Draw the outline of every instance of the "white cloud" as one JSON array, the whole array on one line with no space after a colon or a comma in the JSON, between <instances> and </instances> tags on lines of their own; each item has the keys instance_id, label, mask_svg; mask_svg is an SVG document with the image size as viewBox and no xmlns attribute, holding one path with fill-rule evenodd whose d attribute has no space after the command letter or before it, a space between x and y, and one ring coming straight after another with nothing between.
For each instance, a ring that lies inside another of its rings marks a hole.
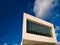
<instances>
[{"instance_id":1,"label":"white cloud","mask_svg":"<svg viewBox=\"0 0 60 45\"><path fill-rule=\"evenodd\" d=\"M60 30L60 27L58 26L56 26L55 31Z\"/></svg>"},{"instance_id":2,"label":"white cloud","mask_svg":"<svg viewBox=\"0 0 60 45\"><path fill-rule=\"evenodd\" d=\"M15 44L13 45L17 45L19 44Z\"/></svg>"},{"instance_id":3,"label":"white cloud","mask_svg":"<svg viewBox=\"0 0 60 45\"><path fill-rule=\"evenodd\" d=\"M56 45L60 45L60 42L56 43L58 44L54 44Z\"/></svg>"},{"instance_id":4,"label":"white cloud","mask_svg":"<svg viewBox=\"0 0 60 45\"><path fill-rule=\"evenodd\" d=\"M59 34L60 33L56 33L56 38Z\"/></svg>"},{"instance_id":5,"label":"white cloud","mask_svg":"<svg viewBox=\"0 0 60 45\"><path fill-rule=\"evenodd\" d=\"M21 45L22 45L22 40L20 44Z\"/></svg>"},{"instance_id":6,"label":"white cloud","mask_svg":"<svg viewBox=\"0 0 60 45\"><path fill-rule=\"evenodd\" d=\"M56 26L55 29L55 31L60 30L60 27L58 26ZM56 33L56 38L59 34L60 33Z\"/></svg>"},{"instance_id":7,"label":"white cloud","mask_svg":"<svg viewBox=\"0 0 60 45\"><path fill-rule=\"evenodd\" d=\"M5 45L7 45L7 43L2 44Z\"/></svg>"},{"instance_id":8,"label":"white cloud","mask_svg":"<svg viewBox=\"0 0 60 45\"><path fill-rule=\"evenodd\" d=\"M56 26L55 31L60 30L60 27L58 26ZM58 34L60 33L56 32L56 37L60 35Z\"/></svg>"},{"instance_id":9,"label":"white cloud","mask_svg":"<svg viewBox=\"0 0 60 45\"><path fill-rule=\"evenodd\" d=\"M49 13L50 9L51 9L56 5L57 5L56 1L54 0L35 0L34 9L34 10L36 17L41 18L48 17L46 15L50 14L50 11ZM53 3L54 3L54 4L53 5Z\"/></svg>"}]
</instances>

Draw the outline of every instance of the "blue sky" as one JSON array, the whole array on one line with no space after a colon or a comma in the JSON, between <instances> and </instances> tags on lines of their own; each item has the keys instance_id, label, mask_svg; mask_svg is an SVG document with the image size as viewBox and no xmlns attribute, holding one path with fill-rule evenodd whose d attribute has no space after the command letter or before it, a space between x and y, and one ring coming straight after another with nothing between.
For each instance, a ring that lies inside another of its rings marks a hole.
<instances>
[{"instance_id":1,"label":"blue sky","mask_svg":"<svg viewBox=\"0 0 60 45\"><path fill-rule=\"evenodd\" d=\"M23 21L23 14L25 12L28 13L38 18L40 18L54 24L55 30L56 30L56 37L57 37L57 41L60 42L60 0L51 1L52 2L52 4L51 3L49 3L49 6L48 5L47 6L45 5L45 9L43 7L41 11L41 6L38 9L37 6L39 6L38 4L40 4L41 1L35 1L35 0L0 0L0 45L19 45L21 41L21 38L22 38L22 21ZM42 2L44 3L41 3L41 4L43 4L43 6L42 7L44 6L44 4L46 4L47 2L44 2L44 0ZM39 11L38 16L36 12L36 10ZM42 11L42 14L40 13ZM36 6L36 4L38 5ZM35 4L35 3L37 3ZM53 5L53 4L55 4ZM44 11L46 11L44 12ZM49 1L48 2L49 2ZM38 3L37 2L38 2ZM35 7L36 7L36 8ZM48 8L47 8L48 7ZM47 9L46 8L47 8Z\"/></svg>"}]
</instances>

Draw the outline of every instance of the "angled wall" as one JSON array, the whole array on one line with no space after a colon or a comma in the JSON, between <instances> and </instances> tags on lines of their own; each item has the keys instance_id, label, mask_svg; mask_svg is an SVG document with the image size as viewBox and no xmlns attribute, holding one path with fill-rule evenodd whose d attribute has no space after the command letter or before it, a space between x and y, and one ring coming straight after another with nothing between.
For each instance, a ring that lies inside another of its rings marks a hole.
<instances>
[{"instance_id":1,"label":"angled wall","mask_svg":"<svg viewBox=\"0 0 60 45\"><path fill-rule=\"evenodd\" d=\"M44 21L44 20L40 19L25 13L24 13L24 17L23 16L22 45L53 45L57 43L57 41L56 41L56 36L55 35L54 27L52 23L49 23L50 22ZM37 26L39 26L37 27ZM29 22L30 21L30 22ZM37 28L36 28L37 27ZM39 27L39 28L38 28ZM48 31L49 30L49 31Z\"/></svg>"}]
</instances>

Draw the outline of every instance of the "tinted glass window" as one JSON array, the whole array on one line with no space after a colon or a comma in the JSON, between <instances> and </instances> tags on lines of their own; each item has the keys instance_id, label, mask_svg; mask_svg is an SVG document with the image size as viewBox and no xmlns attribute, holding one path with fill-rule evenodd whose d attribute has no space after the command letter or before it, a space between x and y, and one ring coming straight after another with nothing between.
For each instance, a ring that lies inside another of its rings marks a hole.
<instances>
[{"instance_id":1,"label":"tinted glass window","mask_svg":"<svg viewBox=\"0 0 60 45\"><path fill-rule=\"evenodd\" d=\"M40 24L27 20L27 33L35 34L36 35L40 35L44 36L51 37L51 28L47 26Z\"/></svg>"}]
</instances>

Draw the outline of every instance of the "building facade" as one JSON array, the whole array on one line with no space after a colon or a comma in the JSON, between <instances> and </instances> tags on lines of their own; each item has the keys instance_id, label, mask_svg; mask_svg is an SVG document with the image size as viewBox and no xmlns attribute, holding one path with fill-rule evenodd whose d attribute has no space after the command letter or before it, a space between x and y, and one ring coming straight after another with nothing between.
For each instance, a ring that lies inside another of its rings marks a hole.
<instances>
[{"instance_id":1,"label":"building facade","mask_svg":"<svg viewBox=\"0 0 60 45\"><path fill-rule=\"evenodd\" d=\"M33 16L26 13L24 13L23 21L23 25L22 36L22 40L21 45L55 45L57 43L56 39L55 32L53 24L38 18Z\"/></svg>"}]
</instances>

